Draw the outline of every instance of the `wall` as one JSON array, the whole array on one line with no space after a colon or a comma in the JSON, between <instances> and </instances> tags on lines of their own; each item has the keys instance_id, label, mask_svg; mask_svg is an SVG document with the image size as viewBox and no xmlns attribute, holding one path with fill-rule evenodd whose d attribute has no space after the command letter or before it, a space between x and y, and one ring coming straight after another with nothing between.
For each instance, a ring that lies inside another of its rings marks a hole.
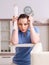
<instances>
[{"instance_id":1,"label":"wall","mask_svg":"<svg viewBox=\"0 0 49 65\"><path fill-rule=\"evenodd\" d=\"M48 39L49 35L49 26L47 25L43 26L39 26L40 32L40 38L43 46L43 50L46 51L48 51L49 49L49 37Z\"/></svg>"},{"instance_id":2,"label":"wall","mask_svg":"<svg viewBox=\"0 0 49 65\"><path fill-rule=\"evenodd\" d=\"M0 0L0 18L4 18L4 19L8 18L12 18L13 14L13 6L15 2L14 0Z\"/></svg>"},{"instance_id":3,"label":"wall","mask_svg":"<svg viewBox=\"0 0 49 65\"><path fill-rule=\"evenodd\" d=\"M26 0L0 0L0 18L12 18L13 14L13 8L15 3L18 7L19 9L19 14L23 12L24 7L29 5L30 6L31 6L34 12L34 18L37 20L43 21L44 23L44 19L45 21L48 17L49 19L49 6L48 8L49 4L49 0L28 0L30 1Z\"/></svg>"}]
</instances>

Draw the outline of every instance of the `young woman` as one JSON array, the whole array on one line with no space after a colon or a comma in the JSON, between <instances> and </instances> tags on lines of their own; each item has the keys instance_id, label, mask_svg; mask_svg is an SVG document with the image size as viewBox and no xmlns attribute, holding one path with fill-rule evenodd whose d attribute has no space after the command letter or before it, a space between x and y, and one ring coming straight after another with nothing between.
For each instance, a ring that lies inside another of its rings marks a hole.
<instances>
[{"instance_id":1,"label":"young woman","mask_svg":"<svg viewBox=\"0 0 49 65\"><path fill-rule=\"evenodd\" d=\"M25 14L22 14L17 18L14 17L13 20L14 21L16 22L16 26L14 30L13 31L11 39L11 41L13 45L20 44L27 44L25 43L30 44L28 43L34 44L38 43L40 40L39 34L39 30L38 27L34 27L33 24L33 17L31 16L29 16ZM13 63L17 65L30 65L31 64L30 61L30 53L32 48L28 47L20 47L22 48L18 47L15 49L16 51L15 55L13 59Z\"/></svg>"}]
</instances>

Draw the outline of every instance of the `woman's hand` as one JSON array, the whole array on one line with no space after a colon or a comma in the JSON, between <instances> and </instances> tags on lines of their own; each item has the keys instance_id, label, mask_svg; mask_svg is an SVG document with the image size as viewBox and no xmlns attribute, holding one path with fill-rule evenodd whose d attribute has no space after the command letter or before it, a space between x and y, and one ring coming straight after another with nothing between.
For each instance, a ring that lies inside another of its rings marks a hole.
<instances>
[{"instance_id":1,"label":"woman's hand","mask_svg":"<svg viewBox=\"0 0 49 65\"><path fill-rule=\"evenodd\" d=\"M14 31L15 29L16 31L18 24L17 26L18 17L13 16L12 21Z\"/></svg>"},{"instance_id":2,"label":"woman's hand","mask_svg":"<svg viewBox=\"0 0 49 65\"><path fill-rule=\"evenodd\" d=\"M30 15L28 19L29 25L32 25L34 21L33 17Z\"/></svg>"},{"instance_id":3,"label":"woman's hand","mask_svg":"<svg viewBox=\"0 0 49 65\"><path fill-rule=\"evenodd\" d=\"M18 19L18 17L13 16L12 21L12 22L16 22Z\"/></svg>"}]
</instances>

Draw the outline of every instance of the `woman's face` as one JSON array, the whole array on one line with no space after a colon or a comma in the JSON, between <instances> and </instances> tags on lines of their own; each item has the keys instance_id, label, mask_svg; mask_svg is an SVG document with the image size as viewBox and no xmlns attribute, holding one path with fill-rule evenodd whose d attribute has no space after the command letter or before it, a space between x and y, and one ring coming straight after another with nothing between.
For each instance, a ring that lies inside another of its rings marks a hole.
<instances>
[{"instance_id":1,"label":"woman's face","mask_svg":"<svg viewBox=\"0 0 49 65\"><path fill-rule=\"evenodd\" d=\"M24 33L27 31L29 26L27 18L20 18L18 22L18 28Z\"/></svg>"}]
</instances>

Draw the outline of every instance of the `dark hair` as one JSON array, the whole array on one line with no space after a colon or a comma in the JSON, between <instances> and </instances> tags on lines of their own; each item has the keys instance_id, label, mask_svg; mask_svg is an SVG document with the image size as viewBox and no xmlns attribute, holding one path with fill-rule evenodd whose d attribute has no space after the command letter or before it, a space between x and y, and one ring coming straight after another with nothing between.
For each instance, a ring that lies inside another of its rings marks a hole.
<instances>
[{"instance_id":1,"label":"dark hair","mask_svg":"<svg viewBox=\"0 0 49 65\"><path fill-rule=\"evenodd\" d=\"M20 17L19 15L18 20L21 18L27 18L28 20L29 16L25 14L20 14Z\"/></svg>"}]
</instances>

